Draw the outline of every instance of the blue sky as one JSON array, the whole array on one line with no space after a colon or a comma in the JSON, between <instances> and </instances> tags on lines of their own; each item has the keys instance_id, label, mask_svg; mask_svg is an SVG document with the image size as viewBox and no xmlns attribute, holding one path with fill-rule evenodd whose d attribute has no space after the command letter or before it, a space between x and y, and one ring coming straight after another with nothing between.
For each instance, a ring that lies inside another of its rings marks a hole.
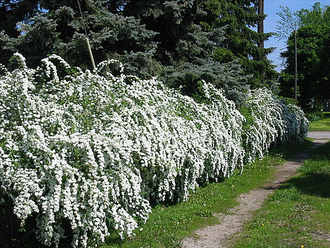
<instances>
[{"instance_id":1,"label":"blue sky","mask_svg":"<svg viewBox=\"0 0 330 248\"><path fill-rule=\"evenodd\" d=\"M264 22L264 32L268 33L269 32L276 32L277 21L279 21L279 17L276 13L280 12L281 10L280 6L288 6L291 12L295 12L302 9L302 8L306 9L310 9L316 2L320 2L322 6L326 5L330 5L330 0L264 0L265 4L264 11L267 16ZM280 66L276 69L279 71L284 67L281 67L282 61L280 54L286 46L286 40L281 40L279 41L277 37L273 37L269 39L269 40L265 42L265 47L276 47L277 49L267 57L274 62L272 64Z\"/></svg>"}]
</instances>

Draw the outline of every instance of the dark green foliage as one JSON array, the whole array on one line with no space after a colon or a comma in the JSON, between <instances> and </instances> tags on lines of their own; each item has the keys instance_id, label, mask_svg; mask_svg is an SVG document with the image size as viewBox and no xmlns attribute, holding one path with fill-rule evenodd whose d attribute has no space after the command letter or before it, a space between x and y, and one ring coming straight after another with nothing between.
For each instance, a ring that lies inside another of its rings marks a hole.
<instances>
[{"instance_id":1,"label":"dark green foliage","mask_svg":"<svg viewBox=\"0 0 330 248\"><path fill-rule=\"evenodd\" d=\"M156 33L153 31L145 29L145 26L140 24L140 21L132 17L125 17L121 15L111 13L106 9L101 6L95 13L87 15L84 19L89 35L95 58L97 63L109 58L119 59L126 65L127 73L132 73L138 76L143 77L150 76L148 71L152 71L155 64L151 62L156 48L156 44L152 39ZM63 54L64 58L74 58L77 53L76 49L80 49L79 53L86 57L87 62L90 56L86 51L85 38L82 21L80 17L71 21L69 24L75 31L70 41L61 43L61 54ZM81 57L77 57L78 61L73 61L77 64L81 63Z\"/></svg>"},{"instance_id":2,"label":"dark green foliage","mask_svg":"<svg viewBox=\"0 0 330 248\"><path fill-rule=\"evenodd\" d=\"M318 97L323 100L327 100L330 99L330 69L329 71L330 65L330 24L329 24L321 40L320 45L318 50L317 48L317 55L319 59L319 62L315 72L319 77L319 86ZM330 12L330 8L328 8L329 10Z\"/></svg>"},{"instance_id":3,"label":"dark green foliage","mask_svg":"<svg viewBox=\"0 0 330 248\"><path fill-rule=\"evenodd\" d=\"M29 22L29 19L35 15L38 10L38 1L36 0L23 1L1 0L0 3L0 30L4 30L6 33L12 37L18 37L19 33L16 28L16 24L19 22Z\"/></svg>"},{"instance_id":4,"label":"dark green foliage","mask_svg":"<svg viewBox=\"0 0 330 248\"><path fill-rule=\"evenodd\" d=\"M253 30L267 15L260 15L257 13L259 1L225 0L212 0L203 2L203 9L208 13L203 21L201 22L205 30L212 30L221 27L226 27L225 40L219 44L214 54L214 60L224 63L237 59L246 73L253 75L249 83L253 88L264 86L269 86L270 82L277 77L273 66L266 56L273 51L273 48L260 48L259 44L267 39L274 34L268 33L260 34Z\"/></svg>"},{"instance_id":5,"label":"dark green foliage","mask_svg":"<svg viewBox=\"0 0 330 248\"><path fill-rule=\"evenodd\" d=\"M196 58L204 58L212 52L214 47L209 35L205 33L201 33L201 29L198 23L201 18L205 13L200 9L199 4L204 1L199 0L181 1L171 1L157 0L153 1L138 0L134 1L128 1L127 6L125 6L125 13L140 19L141 23L145 24L147 29L156 31L158 33L155 37L155 41L158 42L157 54L157 58L163 65L173 65L175 62L184 61L190 62ZM222 39L222 36L214 38Z\"/></svg>"},{"instance_id":6,"label":"dark green foliage","mask_svg":"<svg viewBox=\"0 0 330 248\"><path fill-rule=\"evenodd\" d=\"M295 16L299 27L297 31L297 65L298 73L297 77L298 85L298 101L301 106L305 108L310 108L318 110L323 109L323 103L330 98L329 76L329 52L330 44L329 40L330 22L330 10L329 6L321 7L319 3L315 3L311 10L303 9L292 14L288 12L290 16ZM288 39L287 44L287 50L280 55L286 60L286 67L283 71L280 78L281 90L281 95L288 97L293 97L294 87L294 68L295 64L294 51L294 35L292 32L291 35Z\"/></svg>"},{"instance_id":7,"label":"dark green foliage","mask_svg":"<svg viewBox=\"0 0 330 248\"><path fill-rule=\"evenodd\" d=\"M251 29L266 17L256 14L258 1L222 1L191 0L187 1L143 0L94 1L84 0L57 1L53 0L29 1L8 1L13 7L18 8L28 3L32 4L23 14L17 15L12 11L2 9L3 13L12 14L19 21L24 21L18 29L11 24L2 25L3 30L0 34L0 47L3 55L0 62L5 64L14 52L18 51L27 58L27 66L36 67L41 58L54 53L59 55L72 65L76 65L84 69L93 68L87 48L86 38L89 38L95 62L98 63L106 59L117 59L125 65L125 74L131 74L143 78L158 76L172 87L182 87L182 92L198 97L198 82L204 80L224 89L229 98L235 100L238 104L244 100L242 93L251 85L255 87L271 85L276 74L266 56L272 49L259 48L258 44L267 39L272 34L259 34ZM7 5L3 3L1 7Z\"/></svg>"},{"instance_id":8,"label":"dark green foliage","mask_svg":"<svg viewBox=\"0 0 330 248\"><path fill-rule=\"evenodd\" d=\"M32 66L37 64L42 59L46 57L51 52L56 50L55 46L58 42L59 37L59 33L57 31L57 26L56 22L52 19L47 18L45 15L40 14L31 18L33 25L21 23L21 27L17 30L24 33L24 35L21 35L16 38L11 38L5 34L1 32L0 40L6 44L4 47L6 50L11 52L11 56L14 52L18 51L22 54L27 57L27 65Z\"/></svg>"},{"instance_id":9,"label":"dark green foliage","mask_svg":"<svg viewBox=\"0 0 330 248\"><path fill-rule=\"evenodd\" d=\"M1 36L6 33L5 39L0 39L0 63L4 64L8 62L8 59L12 56L12 52L8 51L5 47L10 37L16 38L21 34L17 29L17 22L29 22L29 19L35 15L38 9L37 5L38 1L37 0L23 1L1 0L0 3L0 32Z\"/></svg>"},{"instance_id":10,"label":"dark green foliage","mask_svg":"<svg viewBox=\"0 0 330 248\"><path fill-rule=\"evenodd\" d=\"M87 49L86 40L86 30L89 37L96 63L100 62L108 58L120 59L125 63L129 61L130 63L127 67L132 71L139 76L146 74L147 66L156 64L151 62L156 44L152 39L156 32L150 30L146 30L144 25L141 25L139 20L133 17L126 17L116 13L112 13L107 9L107 5L100 1L80 1L80 4L84 20L80 15L77 1L40 1L41 7L47 9L46 13L37 15L29 20L33 21L28 24L23 24L19 31L22 33L17 38L11 37L6 33L1 33L0 40L3 49L12 52L7 55L11 56L13 52L20 51L27 59L27 65L34 67L38 66L37 61L49 54L55 53L63 57L65 60L74 65L78 65L84 68L91 68L90 56Z\"/></svg>"},{"instance_id":11,"label":"dark green foliage","mask_svg":"<svg viewBox=\"0 0 330 248\"><path fill-rule=\"evenodd\" d=\"M249 84L255 87L274 85L272 80L276 78L276 74L266 56L272 49L259 48L257 44L269 38L272 34L259 34L249 28L257 25L265 16L256 15L257 3L247 1L240 3L236 1L159 1L130 1L125 8L125 13L135 16L145 23L147 28L158 32L155 38L158 43L157 58L162 64L166 66L161 74L163 80L171 86L182 87L182 93L196 96L198 92L198 82L203 79L224 89L228 97L240 104L243 100L241 92L247 89ZM245 77L251 73L252 77Z\"/></svg>"},{"instance_id":12,"label":"dark green foliage","mask_svg":"<svg viewBox=\"0 0 330 248\"><path fill-rule=\"evenodd\" d=\"M245 95L244 92L249 88L248 81L250 76L246 76L239 65L235 63L231 63L221 64L215 61L196 60L195 63L185 63L176 68L172 67L167 67L165 70L163 75L164 81L168 83L170 87L178 88L180 87L183 94L194 96L195 100L199 101L203 101L203 92L200 88L202 80L213 83L217 88L221 88L225 90L225 93L228 99L235 101L239 105L243 103L245 99Z\"/></svg>"},{"instance_id":13,"label":"dark green foliage","mask_svg":"<svg viewBox=\"0 0 330 248\"><path fill-rule=\"evenodd\" d=\"M313 97L316 100L321 100L323 95L322 86L320 83L320 74L316 73L319 66L323 67L320 63L319 53L320 53L322 46L321 46L324 34L329 31L329 28L324 25L312 25L308 26L304 26L298 29L297 36L298 77L297 77L299 84L299 96L298 100L301 105L307 107ZM280 55L287 59L287 66L283 72L280 83L282 87L283 95L288 96L292 96L292 89L294 85L294 79L293 75L294 69L294 37L293 35L289 37L288 46L288 50Z\"/></svg>"}]
</instances>

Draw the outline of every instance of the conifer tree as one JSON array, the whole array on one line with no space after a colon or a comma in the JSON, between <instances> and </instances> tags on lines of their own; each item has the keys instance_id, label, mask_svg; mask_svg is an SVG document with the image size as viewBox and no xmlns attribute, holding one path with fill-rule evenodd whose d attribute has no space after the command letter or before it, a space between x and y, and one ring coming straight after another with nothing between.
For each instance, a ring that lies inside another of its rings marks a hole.
<instances>
[{"instance_id":1,"label":"conifer tree","mask_svg":"<svg viewBox=\"0 0 330 248\"><path fill-rule=\"evenodd\" d=\"M17 22L26 22L38 12L38 1L36 0L23 1L1 0L0 3L0 34L4 35L6 33L7 35L5 40L0 40L0 63L4 64L8 62L8 59L12 56L12 52L11 52L4 48L7 44L7 40L11 37L17 37L21 34L17 29Z\"/></svg>"},{"instance_id":2,"label":"conifer tree","mask_svg":"<svg viewBox=\"0 0 330 248\"><path fill-rule=\"evenodd\" d=\"M137 0L135 1L128 1L124 11L125 15L132 15L141 20L141 23L145 24L147 29L151 29L157 32L155 39L157 43L157 59L164 67L160 77L168 84L173 87L180 87L183 93L191 95L199 96L199 89L201 80L205 80L212 83L218 87L224 89L228 97L238 102L242 102L244 100L239 92L249 88L247 84L249 79L236 62L230 61L223 62L214 60L213 55L216 50L224 40L225 34L225 27L218 27L208 30L202 28L201 21L205 19L208 13L202 9L204 0L176 1L169 1L159 0L153 1Z\"/></svg>"},{"instance_id":3,"label":"conifer tree","mask_svg":"<svg viewBox=\"0 0 330 248\"><path fill-rule=\"evenodd\" d=\"M265 17L256 14L255 1L221 1L191 0L187 1L177 0L170 1L160 0L135 0L101 1L79 0L80 8L76 0L63 1L41 0L38 5L43 11L31 18L32 22L21 24L19 37L11 36L7 31L0 33L0 46L9 53L19 51L26 57L29 66L37 66L37 61L49 54L55 53L61 56L71 64L78 65L83 68L92 68L86 46L86 36L89 37L96 63L109 58L118 59L125 64L126 72L142 78L158 76L172 87L181 87L183 94L198 95L201 80L205 80L215 85L219 88L223 88L229 97L240 102L244 101L237 92L244 91L251 85L256 87L268 84L267 80L271 79L274 73L269 62L265 56L270 50L258 48L258 42L267 39L270 34L258 34L250 29ZM253 77L247 76L253 73Z\"/></svg>"},{"instance_id":4,"label":"conifer tree","mask_svg":"<svg viewBox=\"0 0 330 248\"><path fill-rule=\"evenodd\" d=\"M155 67L157 63L152 60L155 50L156 45L152 38L156 33L151 30L147 30L144 25L141 25L139 20L131 16L126 17L118 13L112 13L106 7L116 8L120 7L119 2L117 6L104 4L104 1L79 0L82 17L79 10L79 6L77 1L72 0L70 1L40 1L40 7L45 10L29 19L33 22L21 23L18 30L21 34L17 37L10 36L6 30L0 34L0 41L2 46L9 54L18 51L22 53L27 59L28 65L35 67L37 62L48 54L57 53L71 64L81 66L82 68L91 67L88 53L86 45L86 35L90 38L90 42L92 47L96 62L100 62L108 58L120 59L122 62L126 63L127 73L133 72L139 76L149 76L148 66ZM115 12L119 12L118 8Z\"/></svg>"},{"instance_id":5,"label":"conifer tree","mask_svg":"<svg viewBox=\"0 0 330 248\"><path fill-rule=\"evenodd\" d=\"M264 41L274 34L268 33L258 33L253 30L261 21L265 19L266 15L259 15L258 12L259 1L257 0L248 1L244 0L210 0L203 3L203 8L207 13L204 20L202 21L203 29L209 31L221 27L226 27L225 40L219 45L214 54L215 61L216 60L223 63L237 59L246 73L254 76L250 81L250 85L254 88L262 86L267 86L272 85L272 80L276 79L277 74L274 70L274 67L266 57L275 48L261 48L257 45L263 41Z\"/></svg>"},{"instance_id":6,"label":"conifer tree","mask_svg":"<svg viewBox=\"0 0 330 248\"><path fill-rule=\"evenodd\" d=\"M5 0L1 0L0 3L0 30L4 30L9 35L13 37L18 37L19 33L16 28L17 22L27 21L37 13L39 9L38 6L38 0L20 1Z\"/></svg>"}]
</instances>

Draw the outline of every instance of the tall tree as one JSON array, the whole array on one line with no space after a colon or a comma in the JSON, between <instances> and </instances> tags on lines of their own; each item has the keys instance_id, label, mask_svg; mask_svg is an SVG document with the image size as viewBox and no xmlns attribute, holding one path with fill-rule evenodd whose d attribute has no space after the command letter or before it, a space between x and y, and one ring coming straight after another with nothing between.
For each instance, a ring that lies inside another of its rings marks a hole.
<instances>
[{"instance_id":1,"label":"tall tree","mask_svg":"<svg viewBox=\"0 0 330 248\"><path fill-rule=\"evenodd\" d=\"M316 2L309 11L309 9L302 9L299 11L297 11L297 14L300 20L300 26L311 25L319 25L324 24L328 26L330 25L330 11L329 6L326 6L322 7L320 2Z\"/></svg>"},{"instance_id":2,"label":"tall tree","mask_svg":"<svg viewBox=\"0 0 330 248\"><path fill-rule=\"evenodd\" d=\"M30 1L25 0L21 1L7 0L0 0L0 33L2 34L6 33L8 36L6 37L17 37L20 35L20 31L18 29L17 22L28 22L34 15L40 11L38 4L38 0L28 0ZM0 40L0 63L5 64L10 56L12 56L12 53L5 49L6 43L5 41Z\"/></svg>"},{"instance_id":3,"label":"tall tree","mask_svg":"<svg viewBox=\"0 0 330 248\"><path fill-rule=\"evenodd\" d=\"M329 102L330 96L330 69L329 71L330 65L330 28L328 25L328 29L322 39L320 46L321 49L318 49L319 64L318 65L316 69L316 74L319 75L319 88L320 90L318 91L319 95L319 99L321 99L322 103L327 102L325 101Z\"/></svg>"},{"instance_id":4,"label":"tall tree","mask_svg":"<svg viewBox=\"0 0 330 248\"><path fill-rule=\"evenodd\" d=\"M23 24L19 30L20 35L16 37L11 36L6 32L0 33L0 44L5 51L14 52L19 51L26 57L29 66L36 66L40 58L52 53L58 54L72 64L90 68L89 56L86 46L86 30L89 37L96 63L108 58L118 59L125 64L126 72L144 78L154 76L159 76L171 86L176 87L180 86L183 92L193 95L198 94L201 80L206 80L223 89L234 99L241 98L235 92L245 90L250 84L256 87L263 85L269 85L267 81L276 74L266 56L271 49L258 48L260 41L267 39L271 34L259 34L249 28L256 26L266 16L257 14L257 1L222 1L191 0L187 1L177 0L170 1L160 0L121 0L115 1L91 0L79 0L83 18L79 12L79 6L75 0L66 1L41 0L38 5L46 11L31 18L32 22ZM253 73L253 77L246 76Z\"/></svg>"},{"instance_id":5,"label":"tall tree","mask_svg":"<svg viewBox=\"0 0 330 248\"><path fill-rule=\"evenodd\" d=\"M21 22L28 21L32 17L38 12L40 11L38 4L38 0L26 0L22 1L6 0L0 0L0 30L4 30L9 35L16 38L20 34L17 29L17 22Z\"/></svg>"},{"instance_id":6,"label":"tall tree","mask_svg":"<svg viewBox=\"0 0 330 248\"><path fill-rule=\"evenodd\" d=\"M301 105L306 108L313 106L321 106L323 101L330 97L326 90L328 88L329 80L326 72L328 71L326 67L327 61L326 55L329 48L327 45L327 39L330 26L330 10L329 6L321 7L320 3L316 2L310 10L303 9L292 14L289 8L282 8L283 12L280 13L281 21L278 27L280 36L281 34L283 39L290 31L290 27L297 27L297 41L298 45L297 52L298 62L297 66L298 72L298 100ZM287 46L287 50L281 54L286 63L286 67L282 72L280 80L282 95L292 97L293 93L294 57L294 37L291 29L291 35L288 39ZM314 102L317 104L310 104Z\"/></svg>"},{"instance_id":7,"label":"tall tree","mask_svg":"<svg viewBox=\"0 0 330 248\"><path fill-rule=\"evenodd\" d=\"M153 36L157 33L151 30L147 30L144 25L141 25L139 20L133 17L126 17L117 13L112 13L107 8L120 8L119 2L115 7L99 0L95 1L79 0L83 16L82 18L79 12L79 6L77 1L73 0L69 1L40 1L40 6L46 10L44 12L29 19L33 22L21 23L18 30L21 34L17 37L12 37L6 32L0 33L0 40L3 48L12 53L19 51L26 57L29 66L36 66L40 58L44 57L48 54L55 53L60 55L65 59L72 64L84 67L90 67L89 58L86 45L86 30L87 34L90 38L96 61L100 62L108 58L115 58L120 59L127 64L128 70L133 71L140 76L148 73L145 67L156 65L151 60L153 56L156 44L153 40ZM121 9L116 9L115 12L119 12Z\"/></svg>"},{"instance_id":8,"label":"tall tree","mask_svg":"<svg viewBox=\"0 0 330 248\"><path fill-rule=\"evenodd\" d=\"M215 28L211 30L203 30L200 21L204 18L207 13L201 9L201 3L206 2L200 0L180 1L182 0L173 1L155 0L151 1L139 0L134 1L129 1L125 7L124 14L138 17L147 28L157 32L155 39L158 45L157 47L156 58L164 67L160 75L163 80L171 87L180 87L183 93L193 95L199 95L199 82L203 79L214 84L223 89L234 99L240 98L232 92L242 88L247 87L247 77L243 77L240 73L240 69L235 65L231 64L222 65L217 61L213 59L213 54L217 47L224 39L224 28ZM234 70L227 68L237 68Z\"/></svg>"},{"instance_id":9,"label":"tall tree","mask_svg":"<svg viewBox=\"0 0 330 248\"><path fill-rule=\"evenodd\" d=\"M226 62L237 59L247 74L252 74L253 76L250 83L253 88L268 85L270 84L269 80L275 79L276 73L270 61L265 57L275 48L265 48L259 47L260 43L268 39L268 38L274 34L268 33L259 33L253 30L267 16L259 14L258 15L259 1L233 0L212 0L203 2L203 9L208 13L202 23L204 30L212 30L215 28L226 27L225 40L220 44L215 52L214 57L218 62Z\"/></svg>"},{"instance_id":10,"label":"tall tree","mask_svg":"<svg viewBox=\"0 0 330 248\"><path fill-rule=\"evenodd\" d=\"M161 63L168 66L164 71L164 78L172 84L176 85L181 84L187 92L192 91L198 87L197 82L202 79L201 75L223 88L236 91L240 88L246 88L248 83L256 87L263 85L268 85L270 79L274 79L276 73L266 55L273 49L261 49L257 46L261 40L265 40L272 34L259 34L249 28L257 25L266 15L257 15L257 7L250 7L251 1L218 1L193 0L187 1L169 1L159 0L147 1L138 0L128 2L124 12L140 19L148 28L159 32L155 37L158 44L157 54ZM241 66L236 78L233 75L221 78L220 74L232 72L232 69L225 70L219 65L223 64L227 68L232 68L236 62ZM223 78L232 78L232 83L224 82ZM252 77L242 79L242 75L254 74Z\"/></svg>"},{"instance_id":11,"label":"tall tree","mask_svg":"<svg viewBox=\"0 0 330 248\"><path fill-rule=\"evenodd\" d=\"M155 41L159 43L157 52L158 58L162 64L168 65L172 65L176 62L184 60L190 62L196 58L207 57L210 53L210 48L212 52L213 47L205 36L203 39L201 36L201 30L198 24L199 21L204 14L199 6L202 0L195 0L183 1L179 0L175 1L153 0L151 1L138 0L134 1L129 1L125 7L125 13L129 16L134 16L139 19L145 24L147 29L156 31L158 33L155 37Z\"/></svg>"},{"instance_id":12,"label":"tall tree","mask_svg":"<svg viewBox=\"0 0 330 248\"><path fill-rule=\"evenodd\" d=\"M282 11L276 14L280 16L280 20L276 22L279 24L276 25L277 31L276 36L280 39L278 40L284 39L288 39L292 33L296 30L301 26L302 26L301 19L298 13L299 12L292 13L290 9L286 6L287 7L280 6L280 7Z\"/></svg>"},{"instance_id":13,"label":"tall tree","mask_svg":"<svg viewBox=\"0 0 330 248\"><path fill-rule=\"evenodd\" d=\"M312 98L320 99L320 94L322 91L320 88L320 74L316 73L319 67L324 67L320 64L319 51L321 50L323 37L330 29L325 25L309 25L298 28L297 32L297 38L298 74L297 78L299 83L298 86L298 98L299 102L302 106L307 107ZM283 70L280 81L283 96L292 96L293 92L293 74L295 62L294 53L294 35L289 37L287 51L280 53L282 57L286 58L287 67Z\"/></svg>"}]
</instances>

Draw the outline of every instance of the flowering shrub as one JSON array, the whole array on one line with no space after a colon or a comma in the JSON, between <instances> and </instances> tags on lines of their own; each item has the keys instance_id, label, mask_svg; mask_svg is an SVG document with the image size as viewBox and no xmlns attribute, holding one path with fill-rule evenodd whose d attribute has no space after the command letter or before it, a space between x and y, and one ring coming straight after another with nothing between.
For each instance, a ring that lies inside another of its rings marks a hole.
<instances>
[{"instance_id":1,"label":"flowering shrub","mask_svg":"<svg viewBox=\"0 0 330 248\"><path fill-rule=\"evenodd\" d=\"M0 79L0 195L7 195L12 201L14 214L20 219L23 227L27 218L35 218L37 239L47 246L59 246L61 239L69 238L73 247L84 247L104 242L105 237L114 229L118 230L121 236L130 235L139 224L147 220L152 204L163 202L179 202L187 199L190 190L194 190L202 182L230 176L236 168L243 169L244 160L251 160L257 155L262 155L272 142L287 141L297 136L302 137L307 130L307 122L299 109L287 106L272 97L270 93L252 92L246 107L252 116L251 126L244 128L245 119L232 102L226 99L221 92L205 82L203 88L208 104L198 104L190 98L166 87L158 79L144 80L122 74L116 77L105 70L106 66L117 62L112 60L100 63L94 72L72 68L58 56L54 55L42 60L42 66L36 69L28 69L21 54L14 54L21 66L12 72L6 71ZM118 64L119 71L124 69Z\"/></svg>"},{"instance_id":2,"label":"flowering shrub","mask_svg":"<svg viewBox=\"0 0 330 248\"><path fill-rule=\"evenodd\" d=\"M305 136L308 131L309 126L309 122L300 108L294 105L286 105L283 100L277 99L269 89L261 88L247 93L248 99L245 105L245 109L248 113L249 119L248 124L244 130L244 137L245 135L244 143L246 154L246 161L249 162L254 160L256 156L261 157L263 156L264 152L267 152L269 147L273 144L284 143L291 141L301 141Z\"/></svg>"}]
</instances>

